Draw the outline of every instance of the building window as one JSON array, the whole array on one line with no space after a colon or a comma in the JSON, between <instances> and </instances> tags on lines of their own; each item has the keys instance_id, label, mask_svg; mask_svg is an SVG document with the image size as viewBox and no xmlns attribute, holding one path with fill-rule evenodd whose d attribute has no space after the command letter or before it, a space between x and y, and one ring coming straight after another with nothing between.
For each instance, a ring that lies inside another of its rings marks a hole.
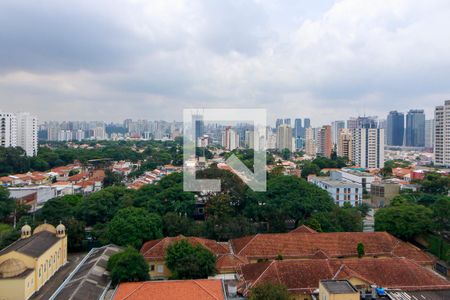
<instances>
[{"instance_id":1,"label":"building window","mask_svg":"<svg viewBox=\"0 0 450 300\"><path fill-rule=\"evenodd\" d=\"M150 271L155 271L155 265L151 264L153 265L150 265Z\"/></svg>"},{"instance_id":2,"label":"building window","mask_svg":"<svg viewBox=\"0 0 450 300\"><path fill-rule=\"evenodd\" d=\"M163 265L158 265L157 268L158 273L163 273L164 270Z\"/></svg>"}]
</instances>

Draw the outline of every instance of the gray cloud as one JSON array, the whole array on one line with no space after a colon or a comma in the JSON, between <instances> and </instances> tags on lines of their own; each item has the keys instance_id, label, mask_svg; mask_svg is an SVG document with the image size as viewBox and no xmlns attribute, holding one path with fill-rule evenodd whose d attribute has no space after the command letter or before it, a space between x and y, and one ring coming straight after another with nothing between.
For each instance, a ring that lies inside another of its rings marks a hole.
<instances>
[{"instance_id":1,"label":"gray cloud","mask_svg":"<svg viewBox=\"0 0 450 300\"><path fill-rule=\"evenodd\" d=\"M430 115L434 107L450 96L450 40L445 33L450 24L450 4L444 0L419 1L389 0L366 2L352 0L311 2L306 0L272 1L217 0L193 1L122 1L116 0L82 1L64 1L48 0L38 1L0 1L0 110L31 110L44 119L91 119L120 120L127 117L159 119L180 119L183 107L266 107L272 119L281 116L314 118L316 125L358 114L377 114L383 117L392 109L425 108Z\"/></svg>"}]
</instances>

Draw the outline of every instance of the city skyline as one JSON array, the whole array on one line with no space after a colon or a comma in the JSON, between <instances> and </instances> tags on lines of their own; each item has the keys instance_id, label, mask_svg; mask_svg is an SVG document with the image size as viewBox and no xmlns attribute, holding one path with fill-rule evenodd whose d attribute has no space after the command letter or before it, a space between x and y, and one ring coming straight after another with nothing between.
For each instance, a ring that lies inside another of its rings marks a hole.
<instances>
[{"instance_id":1,"label":"city skyline","mask_svg":"<svg viewBox=\"0 0 450 300\"><path fill-rule=\"evenodd\" d=\"M312 2L308 1L291 1L279 3L268 1L241 2L181 1L174 5L165 1L97 2L80 1L67 5L51 0L23 5L17 1L1 1L0 11L7 12L0 20L0 40L3 46L0 52L0 86L2 111L31 111L40 116L40 120L99 119L117 122L128 118L181 120L182 109L192 107L267 108L270 120L282 115L307 116L321 124L351 116L376 115L381 116L392 110L402 111L404 107L425 109L426 116L432 116L434 107L450 97L450 90L446 81L450 74L450 42L446 37L450 4L445 1L383 1L363 5L354 0Z\"/></svg>"}]
</instances>

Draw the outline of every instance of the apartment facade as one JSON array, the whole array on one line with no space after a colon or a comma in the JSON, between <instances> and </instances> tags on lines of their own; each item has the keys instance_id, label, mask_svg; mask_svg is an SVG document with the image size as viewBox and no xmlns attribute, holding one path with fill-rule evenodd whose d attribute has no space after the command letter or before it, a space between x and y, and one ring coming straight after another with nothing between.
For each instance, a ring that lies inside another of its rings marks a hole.
<instances>
[{"instance_id":1,"label":"apartment facade","mask_svg":"<svg viewBox=\"0 0 450 300\"><path fill-rule=\"evenodd\" d=\"M6 113L0 112L0 146L5 147L21 147L26 152L27 156L34 156L37 154L38 144L38 138L37 117L25 112L19 113Z\"/></svg>"},{"instance_id":2,"label":"apartment facade","mask_svg":"<svg viewBox=\"0 0 450 300\"><path fill-rule=\"evenodd\" d=\"M353 160L354 164L359 166L363 168L384 168L384 129L376 128L357 128L352 130L352 148Z\"/></svg>"},{"instance_id":3,"label":"apartment facade","mask_svg":"<svg viewBox=\"0 0 450 300\"><path fill-rule=\"evenodd\" d=\"M443 166L450 166L450 100L446 100L443 106L437 106L435 109L435 115L434 138L434 156L435 154L434 162L436 165Z\"/></svg>"},{"instance_id":4,"label":"apartment facade","mask_svg":"<svg viewBox=\"0 0 450 300\"><path fill-rule=\"evenodd\" d=\"M335 203L341 207L346 203L350 204L352 206L357 206L362 204L362 190L363 192L362 185L355 183L350 182L343 180L336 180L329 177L325 177L309 176L308 181L328 192L330 196L334 199Z\"/></svg>"},{"instance_id":5,"label":"apartment facade","mask_svg":"<svg viewBox=\"0 0 450 300\"><path fill-rule=\"evenodd\" d=\"M337 154L339 157L343 157L347 159L349 161L353 161L352 142L352 136L351 131L347 129L343 129L340 133L337 148Z\"/></svg>"}]
</instances>

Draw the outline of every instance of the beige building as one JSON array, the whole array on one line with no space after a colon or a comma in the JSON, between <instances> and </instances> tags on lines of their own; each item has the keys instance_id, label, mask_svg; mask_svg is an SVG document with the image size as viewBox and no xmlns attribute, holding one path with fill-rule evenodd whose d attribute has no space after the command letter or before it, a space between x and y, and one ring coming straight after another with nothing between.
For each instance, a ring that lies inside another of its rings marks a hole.
<instances>
[{"instance_id":1,"label":"beige building","mask_svg":"<svg viewBox=\"0 0 450 300\"><path fill-rule=\"evenodd\" d=\"M337 154L339 157L343 157L347 159L349 161L353 161L352 148L352 135L350 130L348 129L342 129L339 135L337 147Z\"/></svg>"},{"instance_id":2,"label":"beige building","mask_svg":"<svg viewBox=\"0 0 450 300\"><path fill-rule=\"evenodd\" d=\"M399 195L400 191L400 185L396 183L392 182L382 181L384 182L375 181L371 183L370 196L372 205L376 207L382 207L390 205L390 203L395 196Z\"/></svg>"},{"instance_id":3,"label":"beige building","mask_svg":"<svg viewBox=\"0 0 450 300\"><path fill-rule=\"evenodd\" d=\"M67 263L67 238L64 225L60 224L55 228L53 225L45 223L35 228L33 232L29 225L24 225L21 230L21 239L18 240L0 251L0 300L21 300L28 299L46 283L58 270L61 267Z\"/></svg>"}]
</instances>

